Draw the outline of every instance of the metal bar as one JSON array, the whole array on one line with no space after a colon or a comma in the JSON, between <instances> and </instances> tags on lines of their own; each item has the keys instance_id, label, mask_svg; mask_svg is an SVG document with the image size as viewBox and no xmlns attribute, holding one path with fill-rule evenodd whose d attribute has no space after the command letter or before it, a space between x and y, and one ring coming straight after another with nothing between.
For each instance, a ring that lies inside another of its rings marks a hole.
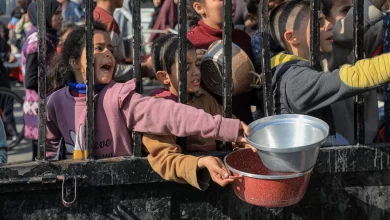
<instances>
[{"instance_id":1,"label":"metal bar","mask_svg":"<svg viewBox=\"0 0 390 220\"><path fill-rule=\"evenodd\" d=\"M142 88L141 65L141 43L142 45L141 38L141 11L140 0L133 0L132 10L133 16L133 31L134 35L133 42L133 65L134 77L136 80L136 90L138 93L142 93L143 88ZM133 155L138 157L142 156L142 134L134 131L133 136L133 142L134 144Z\"/></svg>"},{"instance_id":2,"label":"metal bar","mask_svg":"<svg viewBox=\"0 0 390 220\"><path fill-rule=\"evenodd\" d=\"M86 31L85 35L86 39L86 45L87 67L86 81L87 87L86 95L87 107L86 134L86 139L87 157L88 161L93 159L93 148L95 137L95 122L94 94L94 68L93 45L93 39L94 35L93 26L93 0L86 0Z\"/></svg>"},{"instance_id":3,"label":"metal bar","mask_svg":"<svg viewBox=\"0 0 390 220\"><path fill-rule=\"evenodd\" d=\"M271 65L270 58L271 60L270 53L270 43L268 39L270 39L269 20L269 0L261 0L259 5L259 9L258 13L260 16L259 32L262 34L259 34L261 46L261 63L262 73L264 77L263 84L263 99L264 111L265 117L273 115L274 111L273 101L272 80ZM261 40L266 39L268 40Z\"/></svg>"},{"instance_id":4,"label":"metal bar","mask_svg":"<svg viewBox=\"0 0 390 220\"><path fill-rule=\"evenodd\" d=\"M389 84L386 84L384 88L384 111L386 124L385 127L385 140L383 141L389 141L390 139L390 89ZM390 52L390 42L386 39L389 39L390 35L390 12L388 11L383 21L383 25L384 34L383 32L384 45L383 52L386 53Z\"/></svg>"},{"instance_id":5,"label":"metal bar","mask_svg":"<svg viewBox=\"0 0 390 220\"><path fill-rule=\"evenodd\" d=\"M320 0L312 0L310 5L311 9L310 29L311 31L310 46L310 61L312 68L316 70L320 70L322 69L321 65L320 56L320 26L319 22L320 4Z\"/></svg>"},{"instance_id":6,"label":"metal bar","mask_svg":"<svg viewBox=\"0 0 390 220\"><path fill-rule=\"evenodd\" d=\"M38 34L39 38L38 45L38 85L39 107L38 115L39 119L39 124L38 143L37 160L40 161L45 159L46 127L46 26L45 5L44 0L37 0L38 18Z\"/></svg>"},{"instance_id":7,"label":"metal bar","mask_svg":"<svg viewBox=\"0 0 390 220\"><path fill-rule=\"evenodd\" d=\"M223 34L223 45L224 43L223 52L223 61L224 81L223 79L224 89L223 103L224 111L224 117L228 118L232 118L232 30L233 26L232 21L232 0L224 0L224 7L223 11L224 15ZM231 151L232 147L231 143L224 143L224 150Z\"/></svg>"},{"instance_id":8,"label":"metal bar","mask_svg":"<svg viewBox=\"0 0 390 220\"><path fill-rule=\"evenodd\" d=\"M178 37L179 39L179 74L179 102L185 104L187 103L187 57L186 59L187 53L187 46L186 42L187 40L186 36L187 32L187 24L186 17L187 19L186 6L186 0L180 0L179 3L178 9L179 25L179 29L178 27L179 33ZM187 150L187 138L183 137L179 139L181 148L184 154Z\"/></svg>"},{"instance_id":9,"label":"metal bar","mask_svg":"<svg viewBox=\"0 0 390 220\"><path fill-rule=\"evenodd\" d=\"M354 0L354 5L353 9L354 15L354 55L354 64L359 60L364 58L364 27L363 29L364 23L364 1L360 0ZM354 109L355 123L355 142L357 143L364 144L365 142L364 114L364 95L359 95L355 97Z\"/></svg>"},{"instance_id":10,"label":"metal bar","mask_svg":"<svg viewBox=\"0 0 390 220\"><path fill-rule=\"evenodd\" d=\"M85 180L87 176L83 175L72 176L56 175L52 175L48 176L44 175L43 176L31 177L27 177L15 179L0 179L0 185L22 184L34 184L38 183L45 184L54 184L58 182L69 180L73 180L75 176L78 180Z\"/></svg>"}]
</instances>

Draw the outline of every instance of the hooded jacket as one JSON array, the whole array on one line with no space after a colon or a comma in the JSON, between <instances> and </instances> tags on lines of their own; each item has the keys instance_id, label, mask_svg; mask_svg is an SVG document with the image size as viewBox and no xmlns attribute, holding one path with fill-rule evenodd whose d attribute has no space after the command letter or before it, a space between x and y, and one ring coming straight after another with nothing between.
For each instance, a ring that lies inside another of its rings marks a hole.
<instances>
[{"instance_id":1,"label":"hooded jacket","mask_svg":"<svg viewBox=\"0 0 390 220\"><path fill-rule=\"evenodd\" d=\"M317 71L311 68L308 61L285 52L281 52L272 58L271 65L273 77L272 82L272 86L274 94L274 114L290 114L290 113L311 115L321 119L328 123L330 127L330 133L335 135L334 120L330 105L341 100L375 89L380 85L390 81L390 54L386 54L370 59L364 59L359 61L354 65L344 65L339 69L334 70L330 72Z\"/></svg>"}]
</instances>

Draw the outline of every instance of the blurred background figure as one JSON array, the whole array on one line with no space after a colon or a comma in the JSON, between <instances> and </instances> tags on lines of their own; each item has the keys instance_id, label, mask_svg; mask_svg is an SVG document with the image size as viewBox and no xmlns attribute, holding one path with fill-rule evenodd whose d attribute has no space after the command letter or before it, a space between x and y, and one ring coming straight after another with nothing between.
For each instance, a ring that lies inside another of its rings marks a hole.
<instances>
[{"instance_id":1,"label":"blurred background figure","mask_svg":"<svg viewBox=\"0 0 390 220\"><path fill-rule=\"evenodd\" d=\"M160 10L156 16L156 19L153 25L152 29L158 30L162 30L166 31L166 35L169 32L168 29L174 29L176 26L178 22L178 0L163 0L165 1L158 0L154 0L155 4L154 4L156 8L156 5L161 4L161 6ZM154 33L149 37L149 42L152 42L160 36L162 34Z\"/></svg>"},{"instance_id":2,"label":"blurred background figure","mask_svg":"<svg viewBox=\"0 0 390 220\"><path fill-rule=\"evenodd\" d=\"M66 21L76 23L82 22L80 23L82 23L85 17L84 11L80 5L70 0L58 0L59 4L60 2L62 6L62 10L63 20Z\"/></svg>"}]
</instances>

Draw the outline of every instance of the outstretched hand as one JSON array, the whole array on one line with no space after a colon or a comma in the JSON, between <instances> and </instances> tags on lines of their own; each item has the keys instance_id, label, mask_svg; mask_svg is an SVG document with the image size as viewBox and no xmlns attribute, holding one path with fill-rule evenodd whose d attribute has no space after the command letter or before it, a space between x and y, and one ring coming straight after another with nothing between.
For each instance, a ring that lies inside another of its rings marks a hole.
<instances>
[{"instance_id":1,"label":"outstretched hand","mask_svg":"<svg viewBox=\"0 0 390 220\"><path fill-rule=\"evenodd\" d=\"M248 133L249 135L250 129L244 122L241 122L241 127L242 127L237 139L235 143L235 145L239 145L237 146L241 148L241 145L244 148L251 148L253 152L254 152L258 151L252 146L248 144L244 135L244 133L247 137Z\"/></svg>"},{"instance_id":2,"label":"outstretched hand","mask_svg":"<svg viewBox=\"0 0 390 220\"><path fill-rule=\"evenodd\" d=\"M232 182L234 182L234 179L229 178L229 171L225 166L221 160L222 159L216 158L218 157L206 156L208 157L203 157L198 160L198 167L201 168L207 168L211 177L214 182L223 187Z\"/></svg>"}]
</instances>

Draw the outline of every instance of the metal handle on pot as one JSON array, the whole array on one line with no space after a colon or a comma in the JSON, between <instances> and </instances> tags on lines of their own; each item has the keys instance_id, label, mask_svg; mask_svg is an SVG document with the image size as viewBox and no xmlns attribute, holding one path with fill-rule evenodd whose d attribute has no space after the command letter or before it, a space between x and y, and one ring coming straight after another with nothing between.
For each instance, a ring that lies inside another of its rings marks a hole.
<instances>
[{"instance_id":1,"label":"metal handle on pot","mask_svg":"<svg viewBox=\"0 0 390 220\"><path fill-rule=\"evenodd\" d=\"M227 178L235 180L243 179L243 176L230 176Z\"/></svg>"},{"instance_id":2,"label":"metal handle on pot","mask_svg":"<svg viewBox=\"0 0 390 220\"><path fill-rule=\"evenodd\" d=\"M253 74L256 78L257 77L255 81L253 81L255 82L251 84L250 87L255 88L260 88L262 87L263 77L263 76L255 72L251 71L250 70L249 74Z\"/></svg>"}]
</instances>

